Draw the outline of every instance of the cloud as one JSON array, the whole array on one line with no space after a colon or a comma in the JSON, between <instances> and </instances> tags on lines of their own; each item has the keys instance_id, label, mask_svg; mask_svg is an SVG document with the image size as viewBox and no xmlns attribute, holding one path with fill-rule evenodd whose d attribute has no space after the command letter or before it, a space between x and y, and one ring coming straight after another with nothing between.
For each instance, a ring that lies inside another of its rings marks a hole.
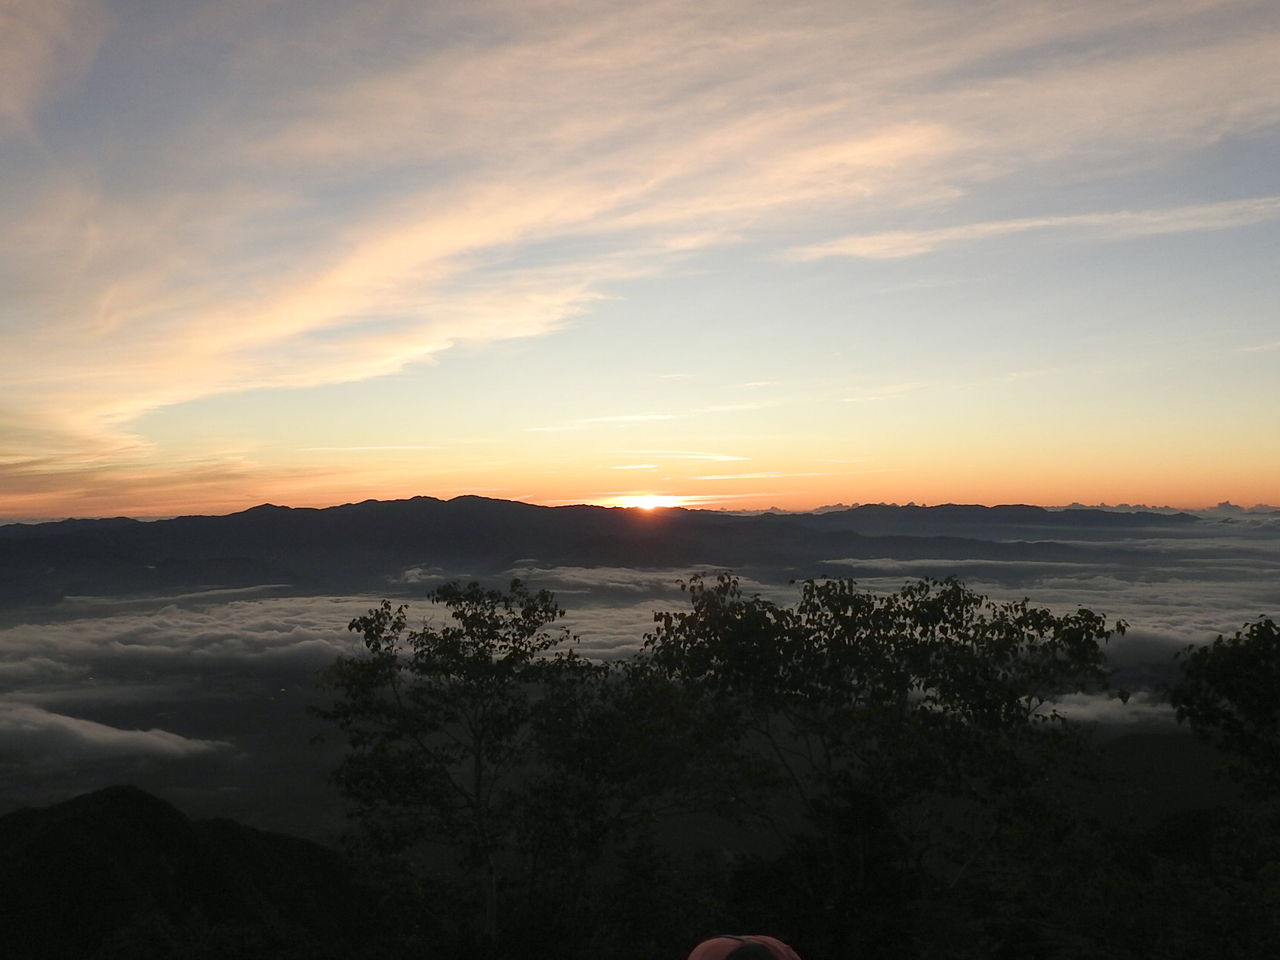
<instances>
[{"instance_id":1,"label":"cloud","mask_svg":"<svg viewBox=\"0 0 1280 960\"><path fill-rule=\"evenodd\" d=\"M335 796L322 779L342 747L338 741L313 747L309 740L322 726L305 712L322 697L313 684L316 670L360 646L345 624L378 604L381 595L314 597L271 596L281 588L256 588L152 598L72 598L46 612L48 616L0 629L0 766L22 773L0 786L0 804L28 802L38 786L46 799L59 799L94 785L128 779L146 783L139 766L154 765L154 782L166 789L184 777L206 798L229 788L241 789L251 821L279 795L283 806L302 800L307 810L335 812ZM960 575L970 587L1002 601L1028 598L1061 614L1085 607L1130 622L1128 633L1112 639L1107 650L1119 683L1138 693L1123 710L1117 701L1066 697L1059 708L1073 718L1119 725L1168 723L1168 711L1149 690L1169 678L1173 653L1189 643L1203 643L1261 614L1280 615L1279 554L1266 529L1222 524L1204 527L1204 536L1082 541L1103 559L1088 563L928 559L845 559L828 566L828 572L852 576L866 589L891 592L917 576ZM689 601L676 584L699 568L554 567L526 561L483 578L497 587L517 575L535 589L552 589L571 613L564 623L582 636L579 652L603 659L623 658L638 649L657 611L685 611ZM385 591L410 603L410 621L432 615L422 589L469 572L413 567ZM822 572L816 563L813 570L746 571L743 591L792 604L800 590L789 578ZM678 450L669 454L713 458L721 454Z\"/></svg>"},{"instance_id":2,"label":"cloud","mask_svg":"<svg viewBox=\"0 0 1280 960\"><path fill-rule=\"evenodd\" d=\"M1176 719L1172 710L1162 699L1152 693L1140 692L1129 698L1127 704L1116 697L1084 694L1074 694L1061 698L1052 704L1053 709L1070 720L1078 722L1128 726L1158 724L1164 726L1176 725Z\"/></svg>"},{"instance_id":3,"label":"cloud","mask_svg":"<svg viewBox=\"0 0 1280 960\"><path fill-rule=\"evenodd\" d=\"M547 335L581 319L625 280L663 274L710 246L779 237L804 255L906 256L970 239L1054 227L1111 236L1228 227L1265 215L1266 198L1226 205L885 232L881 224L922 217L1013 177L1102 176L1156 165L1231 136L1248 136L1280 123L1276 11L1266 4L1089 1L1061 11L1021 4L890 6L871 21L845 2L582 2L569 17L555 0L447 5L388 0L172 6L161 18L130 5L116 6L108 43L97 3L4 0L0 132L28 127L41 156L0 187L0 283L6 288L0 402L6 456L36 496L64 489L59 478L97 464L96 485L170 470L133 426L148 411L226 392L293 388L382 377L460 346ZM114 87L91 73L93 62L139 65ZM847 250L811 241L845 231Z\"/></svg>"},{"instance_id":4,"label":"cloud","mask_svg":"<svg viewBox=\"0 0 1280 960\"><path fill-rule=\"evenodd\" d=\"M129 757L147 757L163 759L177 759L228 749L231 745L225 741L192 739L158 728L125 730L88 720L51 712L34 705L0 700L0 757L6 761L19 756L41 764L89 759L94 760Z\"/></svg>"},{"instance_id":5,"label":"cloud","mask_svg":"<svg viewBox=\"0 0 1280 960\"><path fill-rule=\"evenodd\" d=\"M5 512L13 515L46 516L50 495L69 512L80 516L171 515L184 512L195 496L212 513L221 508L227 512L244 507L244 489L251 484L264 493L277 484L287 488L302 470L276 469L269 478L261 465L247 458L231 455L197 458L174 458L159 472L147 452L126 448L115 448L91 438L77 451L68 450L60 456L14 458L14 463L0 464L0 484L4 489Z\"/></svg>"},{"instance_id":6,"label":"cloud","mask_svg":"<svg viewBox=\"0 0 1280 960\"><path fill-rule=\"evenodd\" d=\"M970 588L1000 601L1026 599L1060 613L1085 608L1128 623L1128 630L1108 643L1108 655L1120 681L1131 689L1148 688L1167 681L1172 675L1174 653L1190 644L1207 642L1260 615L1278 615L1280 594L1274 587L1275 552L1259 550L1251 556L1239 539L1234 548L1242 552L1224 568L1211 557L1195 557L1193 545L1166 539L1159 550L1133 551L1117 562L1037 562L970 559L848 559L832 561L842 576L851 576L865 589L886 593L900 588L905 578L958 576Z\"/></svg>"},{"instance_id":7,"label":"cloud","mask_svg":"<svg viewBox=\"0 0 1280 960\"><path fill-rule=\"evenodd\" d=\"M1135 237L1236 228L1280 218L1280 196L1267 196L1241 200L1162 209L1026 218L976 223L917 231L895 231L851 236L794 250L788 254L792 260L809 260L837 256L870 259L902 259L930 253L956 245L1034 231L1064 231L1079 239L1117 240Z\"/></svg>"},{"instance_id":8,"label":"cloud","mask_svg":"<svg viewBox=\"0 0 1280 960\"><path fill-rule=\"evenodd\" d=\"M36 4L22 0L0 0L0 136L16 134L32 135L31 111L41 102L56 92L85 68L102 38L106 24L98 4L89 0L44 0Z\"/></svg>"},{"instance_id":9,"label":"cloud","mask_svg":"<svg viewBox=\"0 0 1280 960\"><path fill-rule=\"evenodd\" d=\"M377 601L346 598L239 598L216 591L183 598L132 601L123 613L115 602L90 599L72 601L77 617L60 622L15 625L0 630L0 679L10 695L34 696L45 690L54 700L64 695L70 671L94 695L109 699L114 685L142 682L184 685L221 675L305 673L322 666L350 645L345 624Z\"/></svg>"},{"instance_id":10,"label":"cloud","mask_svg":"<svg viewBox=\"0 0 1280 960\"><path fill-rule=\"evenodd\" d=\"M568 609L568 615L564 622L581 640L576 649L585 656L608 660L629 656L639 650L645 635L654 629L654 612L687 609L688 599L679 586L698 570L694 568L544 567L525 565L513 568L510 574L525 580L531 587L551 589ZM744 592L783 601L791 600L795 590L788 585L768 584L749 577L740 577Z\"/></svg>"}]
</instances>

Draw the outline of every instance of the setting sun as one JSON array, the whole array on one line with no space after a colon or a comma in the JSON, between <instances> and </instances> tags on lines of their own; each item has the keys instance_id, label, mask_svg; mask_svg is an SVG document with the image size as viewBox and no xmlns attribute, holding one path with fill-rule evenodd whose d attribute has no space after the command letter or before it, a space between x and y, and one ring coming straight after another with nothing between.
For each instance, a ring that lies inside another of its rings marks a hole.
<instances>
[{"instance_id":1,"label":"setting sun","mask_svg":"<svg viewBox=\"0 0 1280 960\"><path fill-rule=\"evenodd\" d=\"M675 507L683 505L687 498L678 496L646 494L642 495L618 497L615 501L616 506L631 508L637 508L645 510L651 510L662 507Z\"/></svg>"}]
</instances>

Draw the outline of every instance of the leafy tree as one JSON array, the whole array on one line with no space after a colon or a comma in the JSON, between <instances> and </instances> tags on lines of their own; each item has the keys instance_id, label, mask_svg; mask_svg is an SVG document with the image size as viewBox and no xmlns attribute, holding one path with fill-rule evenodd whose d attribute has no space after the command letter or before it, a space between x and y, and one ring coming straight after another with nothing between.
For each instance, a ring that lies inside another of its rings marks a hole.
<instances>
[{"instance_id":1,"label":"leafy tree","mask_svg":"<svg viewBox=\"0 0 1280 960\"><path fill-rule=\"evenodd\" d=\"M1209 645L1189 646L1179 654L1179 674L1168 692L1179 722L1188 722L1196 733L1213 743L1232 759L1232 771L1244 784L1256 792L1272 796L1280 795L1280 627L1268 617L1246 625L1230 637L1219 636Z\"/></svg>"},{"instance_id":2,"label":"leafy tree","mask_svg":"<svg viewBox=\"0 0 1280 960\"><path fill-rule=\"evenodd\" d=\"M724 810L726 771L735 784L743 773L730 765L735 757L724 748L731 732L722 724L723 718L692 690L651 669L643 656L551 675L535 716L541 774L533 788L545 800L537 818L544 826L538 841L561 851L576 851L581 869L637 839L665 819L694 812ZM549 836L553 830L565 831L563 836Z\"/></svg>"},{"instance_id":3,"label":"leafy tree","mask_svg":"<svg viewBox=\"0 0 1280 960\"><path fill-rule=\"evenodd\" d=\"M692 692L647 668L641 660L596 664L572 652L569 632L552 627L563 614L548 591L533 593L516 580L507 592L447 584L429 595L449 612L446 622L409 628L407 609L385 602L349 625L364 641L360 655L340 657L323 675L333 702L316 713L340 729L350 748L332 778L349 800L362 836L376 853L400 858L397 898L416 887L411 899L434 906L427 930L405 931L404 940L452 938L454 953L502 954L509 930L519 930L520 950L536 952L539 942L563 957L596 942L621 958L627 944L617 922L636 895L630 887L640 872L651 879L664 869L672 892L678 888L676 867L656 851L653 829L676 811L708 807L723 790L711 754L725 740ZM456 856L455 869L470 880L471 897L458 900L453 884L404 863L432 847L445 847Z\"/></svg>"},{"instance_id":4,"label":"leafy tree","mask_svg":"<svg viewBox=\"0 0 1280 960\"><path fill-rule=\"evenodd\" d=\"M940 910L946 894L984 863L1049 796L1045 777L1073 743L1053 702L1065 693L1106 688L1108 672L1102 643L1125 628L1084 609L1061 617L1023 602L996 604L954 580L914 582L889 595L860 591L850 580L806 581L799 602L792 608L742 593L737 579L720 575L713 584L696 577L687 585L692 611L655 615L658 626L645 643L655 666L734 715L742 748L768 761L786 798L759 812L768 819L788 821L788 803L807 821L808 829L792 843L796 882L818 913L803 921L811 929L824 928L829 936L819 952L850 950L849 931L887 920L873 910L878 898L909 899Z\"/></svg>"},{"instance_id":5,"label":"leafy tree","mask_svg":"<svg viewBox=\"0 0 1280 960\"><path fill-rule=\"evenodd\" d=\"M1023 603L996 604L953 581L920 581L883 596L858 590L851 581L807 581L792 607L743 595L736 579L687 583L691 610L655 614L656 628L633 659L595 664L573 653L553 598L514 582L507 593L449 584L430 595L449 612L446 622L409 629L405 608L385 603L352 623L365 648L326 671L334 703L317 712L340 728L351 748L334 776L368 837L383 851L414 851L429 843L452 850L473 894L440 920L452 933L454 956L468 952L465 915L480 916L470 950L491 957L505 950L625 958L677 952L700 932L764 924L818 956L870 950L882 956L915 956L920 929L951 940L937 955L994 954L995 943L1027 942L1029 925L1048 922L1012 858L1053 847L1041 826L1054 789L1048 778L1075 743L1052 704L1066 692L1104 689L1108 672L1101 645L1117 629L1086 609L1062 617ZM735 822L769 826L774 843L734 849ZM449 896L451 885L437 885L411 903ZM729 848L717 854L705 833L709 825ZM1052 856L1025 857L1041 868Z\"/></svg>"},{"instance_id":6,"label":"leafy tree","mask_svg":"<svg viewBox=\"0 0 1280 960\"><path fill-rule=\"evenodd\" d=\"M553 889L562 926L551 952L568 957L575 943L582 957L644 958L681 952L705 932L725 878L723 864L714 856L690 857L690 839L700 840L735 808L736 796L750 787L750 774L731 747L733 733L723 712L690 687L672 680L653 668L646 655L638 655L585 670L557 671L548 683L533 720L539 749L539 774L529 783L530 826L526 836L540 894Z\"/></svg>"},{"instance_id":7,"label":"leafy tree","mask_svg":"<svg viewBox=\"0 0 1280 960\"><path fill-rule=\"evenodd\" d=\"M449 621L408 629L406 606L393 609L388 601L351 622L350 629L363 636L364 654L338 658L323 677L336 699L315 713L337 725L351 747L332 778L353 805L355 817L378 850L409 850L422 843L443 845L457 852L459 868L474 879L482 907L481 938L491 945L498 933L501 880L511 872L511 852L519 845L522 787L530 776L534 755L531 720L541 688L553 672L585 667L585 661L563 648L572 640L566 630L547 630L564 614L547 591L532 593L517 579L506 592L447 583L430 593L430 599L448 609Z\"/></svg>"}]
</instances>

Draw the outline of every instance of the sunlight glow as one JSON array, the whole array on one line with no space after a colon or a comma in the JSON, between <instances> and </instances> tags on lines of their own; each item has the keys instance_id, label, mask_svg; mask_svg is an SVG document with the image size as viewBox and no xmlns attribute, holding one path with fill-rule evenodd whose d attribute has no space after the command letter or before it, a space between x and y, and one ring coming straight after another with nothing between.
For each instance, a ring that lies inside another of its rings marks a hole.
<instances>
[{"instance_id":1,"label":"sunlight glow","mask_svg":"<svg viewBox=\"0 0 1280 960\"><path fill-rule=\"evenodd\" d=\"M651 510L661 507L674 507L683 506L689 498L671 495L662 495L647 494L643 495L622 496L614 499L614 505L629 508L637 508L645 510Z\"/></svg>"}]
</instances>

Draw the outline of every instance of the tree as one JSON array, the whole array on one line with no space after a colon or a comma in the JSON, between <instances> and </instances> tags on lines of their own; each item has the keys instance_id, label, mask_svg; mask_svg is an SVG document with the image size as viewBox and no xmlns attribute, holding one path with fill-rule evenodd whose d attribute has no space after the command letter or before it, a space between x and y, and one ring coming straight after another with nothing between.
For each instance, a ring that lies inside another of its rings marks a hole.
<instances>
[{"instance_id":1,"label":"tree","mask_svg":"<svg viewBox=\"0 0 1280 960\"><path fill-rule=\"evenodd\" d=\"M1189 956L1214 955L1245 958L1273 957L1280 938L1280 748L1280 626L1268 617L1245 624L1231 636L1220 635L1210 644L1188 646L1176 655L1177 673L1167 691L1179 723L1188 723L1195 734L1217 748L1225 757L1229 774L1244 788L1241 795L1213 809L1191 811L1166 826L1160 838L1164 846L1190 851L1176 869L1161 869L1157 890L1173 901L1161 930Z\"/></svg>"},{"instance_id":2,"label":"tree","mask_svg":"<svg viewBox=\"0 0 1280 960\"><path fill-rule=\"evenodd\" d=\"M527 787L528 829L524 831L526 874L540 903L529 913L540 927L553 922L552 939L542 952L525 940L521 954L635 959L677 954L704 933L719 904L723 872L715 858L691 856L684 837L702 837L745 779L727 747L731 738L720 713L694 690L653 670L646 657L638 655L581 669L554 671L536 708L533 725L538 753L537 770Z\"/></svg>"},{"instance_id":3,"label":"tree","mask_svg":"<svg viewBox=\"0 0 1280 960\"><path fill-rule=\"evenodd\" d=\"M636 899L630 875L664 869L650 832L672 812L709 806L722 787L707 759L725 739L707 722L705 705L637 659L608 663L591 662L572 651L573 636L553 626L564 614L548 591L533 593L515 580L507 593L447 583L428 596L449 612L447 622L409 629L407 608L384 602L349 624L364 640L360 655L340 657L322 676L334 699L316 714L336 725L350 748L332 778L348 799L362 838L378 853L421 862L423 850L444 847L471 890L470 900L437 907L436 943L441 932L453 939L452 954L501 955L507 929L518 930L521 951L536 952L539 944L564 957L594 941L620 957L613 915ZM417 898L419 906L449 897L457 882L434 884L418 870L403 878L430 890Z\"/></svg>"},{"instance_id":4,"label":"tree","mask_svg":"<svg viewBox=\"0 0 1280 960\"><path fill-rule=\"evenodd\" d=\"M566 630L547 630L564 614L548 591L533 593L515 579L506 593L450 583L433 590L428 599L448 609L449 622L408 630L406 606L393 609L388 600L348 626L363 637L364 653L339 659L324 673L324 684L336 695L331 705L314 711L343 732L351 748L333 775L367 837L384 851L408 850L422 844L443 845L458 854L457 866L474 881L482 911L480 935L486 945L498 936L501 885L520 837L522 787L531 775L535 754L531 721L541 690L553 672L585 668L587 663L565 648L572 639Z\"/></svg>"},{"instance_id":5,"label":"tree","mask_svg":"<svg viewBox=\"0 0 1280 960\"><path fill-rule=\"evenodd\" d=\"M1107 687L1103 642L1118 629L1086 609L1062 616L1022 603L996 604L951 580L914 582L891 594L872 594L845 580L805 582L794 606L744 596L736 578L689 581L690 610L655 614L656 627L637 656L598 664L574 654L553 598L514 582L507 593L449 584L430 595L449 612L447 622L409 629L405 609L386 602L350 624L364 641L360 655L340 658L326 674L334 703L319 712L345 734L350 749L335 775L367 837L388 851L416 851L427 843L451 850L472 892L469 903L453 903L451 954L499 955L505 930L518 931L523 953L623 957L669 953L709 926L767 925L816 955L914 955L911 944L924 929L983 954L1001 921L1005 944L1027 939L993 907L1036 882L1007 882L1018 852L1055 850L1040 825L1053 791L1048 779L1074 742L1053 704L1063 694ZM773 846L736 847L742 823L773 830ZM1025 895L1006 914L1037 903ZM463 928L477 915L472 942Z\"/></svg>"},{"instance_id":6,"label":"tree","mask_svg":"<svg viewBox=\"0 0 1280 960\"><path fill-rule=\"evenodd\" d=\"M645 646L657 668L736 716L741 748L769 762L786 799L759 811L768 820L791 803L809 825L793 846L803 863L795 878L823 913L805 922L829 931L826 953L852 947L838 938L868 922L867 906L894 887L893 896L935 906L1032 815L1033 804L1047 799L1046 776L1073 741L1053 703L1064 694L1106 689L1108 671L1102 643L1125 628L1087 610L1060 616L1022 602L997 604L953 581L920 580L888 595L861 591L851 580L805 581L799 602L792 608L742 593L738 580L725 574L712 583L694 577L687 585L692 611L660 614Z\"/></svg>"},{"instance_id":7,"label":"tree","mask_svg":"<svg viewBox=\"0 0 1280 960\"><path fill-rule=\"evenodd\" d=\"M1248 788L1263 795L1280 796L1280 629L1274 620L1265 617L1246 625L1229 638L1220 635L1209 645L1189 646L1178 654L1179 672L1168 693L1179 722L1188 722L1194 732L1209 741L1231 758L1231 771Z\"/></svg>"}]
</instances>

